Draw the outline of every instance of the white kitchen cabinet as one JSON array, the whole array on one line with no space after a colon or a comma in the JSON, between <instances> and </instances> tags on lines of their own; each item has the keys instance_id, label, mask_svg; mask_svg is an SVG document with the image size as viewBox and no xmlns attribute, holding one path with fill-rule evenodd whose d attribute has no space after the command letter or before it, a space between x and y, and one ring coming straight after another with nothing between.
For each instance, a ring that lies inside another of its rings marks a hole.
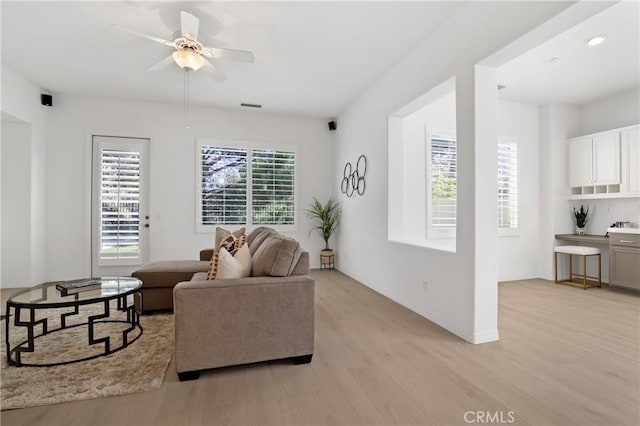
<instances>
[{"instance_id":1,"label":"white kitchen cabinet","mask_svg":"<svg viewBox=\"0 0 640 426\"><path fill-rule=\"evenodd\" d=\"M628 195L640 195L640 126L634 126L626 129L621 132L621 149L622 153L621 170L622 179L621 184L621 192Z\"/></svg>"},{"instance_id":2,"label":"white kitchen cabinet","mask_svg":"<svg viewBox=\"0 0 640 426\"><path fill-rule=\"evenodd\" d=\"M626 196L622 193L621 154L621 135L625 128L575 138L568 140L569 166L569 181L571 198L575 199L588 198L604 198ZM637 170L637 166L632 166Z\"/></svg>"},{"instance_id":3,"label":"white kitchen cabinet","mask_svg":"<svg viewBox=\"0 0 640 426\"><path fill-rule=\"evenodd\" d=\"M591 137L583 137L569 140L569 182L571 187L579 187L592 185L592 174L593 156L592 141Z\"/></svg>"},{"instance_id":4,"label":"white kitchen cabinet","mask_svg":"<svg viewBox=\"0 0 640 426\"><path fill-rule=\"evenodd\" d=\"M620 172L620 132L613 132L611 133L601 134L593 137L592 141L593 149L593 184L600 185L619 184L621 179Z\"/></svg>"}]
</instances>

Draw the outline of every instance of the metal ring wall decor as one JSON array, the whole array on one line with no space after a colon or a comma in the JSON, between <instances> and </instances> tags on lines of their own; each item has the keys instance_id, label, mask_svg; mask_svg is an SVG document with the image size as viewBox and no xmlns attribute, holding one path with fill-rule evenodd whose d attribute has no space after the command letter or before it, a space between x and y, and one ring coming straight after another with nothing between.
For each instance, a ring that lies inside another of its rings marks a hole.
<instances>
[{"instance_id":1,"label":"metal ring wall decor","mask_svg":"<svg viewBox=\"0 0 640 426\"><path fill-rule=\"evenodd\" d=\"M367 160L365 155L360 155L357 162L355 170L350 162L347 162L343 170L343 178L341 182L341 192L345 194L349 197L352 197L355 192L359 195L364 195L366 187L365 177L367 170Z\"/></svg>"}]
</instances>

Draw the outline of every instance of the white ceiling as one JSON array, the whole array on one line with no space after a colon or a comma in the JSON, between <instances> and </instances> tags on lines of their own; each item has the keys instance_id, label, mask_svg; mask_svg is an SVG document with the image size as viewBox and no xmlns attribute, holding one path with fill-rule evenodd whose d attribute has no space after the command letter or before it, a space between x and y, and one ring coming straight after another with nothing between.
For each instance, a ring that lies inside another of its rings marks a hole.
<instances>
[{"instance_id":1,"label":"white ceiling","mask_svg":"<svg viewBox=\"0 0 640 426\"><path fill-rule=\"evenodd\" d=\"M183 100L183 72L175 65L154 73L145 70L171 53L171 48L112 28L112 23L169 40L179 27L179 12L184 9L200 18L199 38L205 45L254 51L256 60L253 64L218 59L215 64L228 78L218 84L202 71L191 74L191 104L238 109L241 102L262 104L264 111L328 118L336 117L356 98L460 7L460 2L236 2L60 1L40 2L2 0L1 61L53 94L91 95L182 104ZM501 98L540 105L551 103L581 104L612 93L638 86L640 71L639 2L632 1L619 3L499 68L497 82L508 87L499 92ZM602 33L608 34L607 42L591 49L583 43L589 36ZM548 63L550 57L560 57L559 61Z\"/></svg>"},{"instance_id":2,"label":"white ceiling","mask_svg":"<svg viewBox=\"0 0 640 426\"><path fill-rule=\"evenodd\" d=\"M191 104L239 109L241 102L262 104L265 111L329 118L335 117L448 17L461 5L456 2L135 2L101 2L85 1L57 2L2 1L2 61L44 89L54 94L73 94L106 96L127 99L177 103L183 103L183 72L176 65L154 73L145 69L171 54L172 48L112 28L114 24L170 40L179 26L179 12L184 9L200 18L199 40L209 46L253 50L256 60L252 64L220 60L214 63L228 78L218 84L202 71L191 73Z\"/></svg>"},{"instance_id":3,"label":"white ceiling","mask_svg":"<svg viewBox=\"0 0 640 426\"><path fill-rule=\"evenodd\" d=\"M500 98L537 105L560 103L579 105L619 92L640 86L640 3L636 1L625 1L616 4L504 65L499 68L497 74L499 84L508 86L499 92ZM585 44L586 39L598 34L604 34L608 36L604 43L595 47L590 47ZM560 58L556 61L548 62L553 57Z\"/></svg>"}]
</instances>

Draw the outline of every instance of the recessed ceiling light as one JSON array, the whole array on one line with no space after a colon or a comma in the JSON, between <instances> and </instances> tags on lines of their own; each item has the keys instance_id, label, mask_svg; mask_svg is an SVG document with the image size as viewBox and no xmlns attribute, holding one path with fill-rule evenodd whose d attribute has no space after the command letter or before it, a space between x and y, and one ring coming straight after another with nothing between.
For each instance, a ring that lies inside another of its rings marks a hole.
<instances>
[{"instance_id":1,"label":"recessed ceiling light","mask_svg":"<svg viewBox=\"0 0 640 426\"><path fill-rule=\"evenodd\" d=\"M606 40L607 36L608 35L602 34L598 35L597 35L590 38L585 41L585 44L589 46L596 46L602 43Z\"/></svg>"}]
</instances>

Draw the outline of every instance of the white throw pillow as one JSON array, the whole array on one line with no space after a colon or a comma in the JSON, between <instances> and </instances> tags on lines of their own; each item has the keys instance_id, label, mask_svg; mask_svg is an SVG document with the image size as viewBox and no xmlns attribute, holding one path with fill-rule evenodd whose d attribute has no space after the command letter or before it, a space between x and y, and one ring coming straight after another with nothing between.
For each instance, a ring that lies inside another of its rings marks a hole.
<instances>
[{"instance_id":1,"label":"white throw pillow","mask_svg":"<svg viewBox=\"0 0 640 426\"><path fill-rule=\"evenodd\" d=\"M247 277L251 275L252 262L248 245L244 244L233 256L224 248L220 248L217 272L214 279L229 279Z\"/></svg>"}]
</instances>

